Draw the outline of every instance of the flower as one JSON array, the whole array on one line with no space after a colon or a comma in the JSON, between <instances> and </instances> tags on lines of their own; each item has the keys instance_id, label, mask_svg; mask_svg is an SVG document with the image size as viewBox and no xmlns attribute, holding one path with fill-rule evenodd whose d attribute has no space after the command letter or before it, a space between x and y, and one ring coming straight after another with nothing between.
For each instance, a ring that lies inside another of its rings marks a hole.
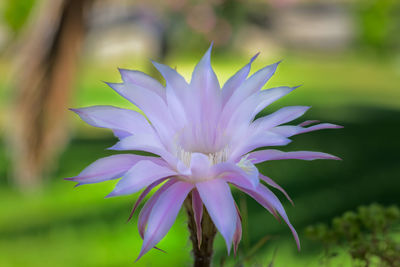
<instances>
[{"instance_id":1,"label":"flower","mask_svg":"<svg viewBox=\"0 0 400 267\"><path fill-rule=\"evenodd\" d=\"M307 121L297 125L282 125L303 115L310 108L306 106L295 106L285 107L267 116L255 119L256 115L268 105L293 91L297 87L278 87L266 90L261 90L277 69L279 62L265 67L248 77L251 64L257 55L225 83L222 90L210 63L211 46L194 69L190 84L171 67L152 62L167 82L165 88L154 79L139 71L120 69L123 83L107 83L111 88L138 107L146 117L135 111L111 106L95 106L77 109L72 109L88 124L98 127L111 129L119 141L110 149L119 151L132 150L150 152L155 156L145 156L133 154L119 154L99 159L83 170L78 176L65 179L78 182L78 185L96 183L122 177L108 197L132 194L144 189L134 206L133 213L139 204L154 187L161 185L143 207L138 218L138 227L143 243L139 258L155 246L167 233L173 224L184 201L191 191L194 216L196 220L198 235L201 230L200 223L204 205L216 227L226 241L228 254L233 242L235 253L241 238L241 221L229 184L248 194L277 218L282 217L292 232L299 250L300 246L298 235L290 222L280 201L267 186L277 188L291 201L286 192L270 178L259 173L255 164L269 160L292 159L310 160L319 159L339 159L326 153L305 151L285 152L274 149L265 149L269 146L283 146L291 142L290 136L321 129L341 127L333 124Z\"/></svg>"}]
</instances>

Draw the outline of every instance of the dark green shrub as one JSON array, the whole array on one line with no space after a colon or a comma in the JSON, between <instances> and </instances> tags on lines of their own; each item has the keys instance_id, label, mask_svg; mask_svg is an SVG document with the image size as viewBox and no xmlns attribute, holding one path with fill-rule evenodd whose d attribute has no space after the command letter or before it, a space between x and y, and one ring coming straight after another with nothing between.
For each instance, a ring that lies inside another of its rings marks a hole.
<instances>
[{"instance_id":1,"label":"dark green shrub","mask_svg":"<svg viewBox=\"0 0 400 267\"><path fill-rule=\"evenodd\" d=\"M330 259L338 254L334 251L339 247L343 247L347 249L356 266L400 266L400 243L395 240L393 235L397 232L393 227L399 222L400 216L400 210L397 206L384 207L378 204L373 204L369 206L362 206L358 208L357 212L350 211L346 212L340 217L334 218L331 225L321 224L310 226L306 229L306 235L310 238L322 244L325 251L325 256L324 260L326 264Z\"/></svg>"}]
</instances>

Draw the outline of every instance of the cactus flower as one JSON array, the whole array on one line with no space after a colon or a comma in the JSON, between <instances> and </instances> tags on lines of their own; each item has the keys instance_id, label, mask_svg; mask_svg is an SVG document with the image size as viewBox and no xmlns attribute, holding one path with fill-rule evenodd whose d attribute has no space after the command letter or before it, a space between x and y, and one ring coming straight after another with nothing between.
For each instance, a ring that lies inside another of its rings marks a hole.
<instances>
[{"instance_id":1,"label":"cactus flower","mask_svg":"<svg viewBox=\"0 0 400 267\"><path fill-rule=\"evenodd\" d=\"M165 65L153 62L154 66L162 75L166 82L165 86L142 72L132 70L120 69L122 83L107 83L111 88L141 110L145 116L133 110L107 106L94 106L71 110L92 126L111 129L119 141L109 149L128 152L98 159L82 171L78 176L66 179L76 182L80 185L100 182L113 179L120 179L108 197L134 194L142 190L133 211L154 187L158 188L141 209L138 220L139 232L144 241L138 258L153 248L167 233L173 224L184 201L190 193L198 238L201 243L201 223L204 206L216 228L225 240L228 254L233 243L235 253L241 238L241 224L240 215L231 192L231 185L244 192L254 199L277 218L281 217L290 228L299 249L300 245L298 235L289 220L281 203L269 187L277 188L291 201L287 194L276 182L260 173L255 164L270 160L291 159L309 160L320 159L339 159L326 153L305 151L285 152L267 147L284 146L291 142L290 137L299 134L326 128L337 128L341 126L315 121L306 121L297 125L285 125L289 122L303 115L309 108L308 106L294 106L284 107L266 116L255 119L257 114L270 104L293 91L296 87L279 87L261 90L276 70L280 62L264 67L248 77L251 65L257 54L221 87L210 63L211 46L193 71L190 84L177 71ZM151 153L151 157L134 154L128 151L143 151Z\"/></svg>"}]
</instances>

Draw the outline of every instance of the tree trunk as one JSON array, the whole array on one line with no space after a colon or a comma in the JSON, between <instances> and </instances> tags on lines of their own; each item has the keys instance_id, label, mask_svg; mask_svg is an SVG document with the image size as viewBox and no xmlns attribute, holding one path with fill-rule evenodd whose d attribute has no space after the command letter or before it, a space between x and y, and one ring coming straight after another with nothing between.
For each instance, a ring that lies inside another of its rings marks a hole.
<instances>
[{"instance_id":1,"label":"tree trunk","mask_svg":"<svg viewBox=\"0 0 400 267\"><path fill-rule=\"evenodd\" d=\"M66 114L71 88L75 75L75 71L85 32L85 14L93 0L49 0L42 2L37 14L37 18L28 30L18 56L17 70L13 78L15 93L14 107L11 113L9 138L11 148L14 172L13 176L17 185L24 191L29 191L41 184L42 177L46 175L56 161L60 152L64 145L67 137L65 124Z\"/></svg>"}]
</instances>

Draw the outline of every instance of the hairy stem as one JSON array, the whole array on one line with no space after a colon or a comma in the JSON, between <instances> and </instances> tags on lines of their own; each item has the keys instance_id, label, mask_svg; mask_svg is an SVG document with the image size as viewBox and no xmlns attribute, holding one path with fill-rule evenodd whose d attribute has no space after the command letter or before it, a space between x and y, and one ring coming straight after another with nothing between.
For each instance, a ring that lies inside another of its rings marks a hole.
<instances>
[{"instance_id":1,"label":"hairy stem","mask_svg":"<svg viewBox=\"0 0 400 267\"><path fill-rule=\"evenodd\" d=\"M185 207L187 212L188 218L188 226L190 233L190 238L192 242L193 249L192 251L194 258L194 267L207 267L211 266L212 259L213 253L213 244L214 238L216 234L216 228L209 215L205 208L203 211L202 222L201 221L202 231L202 241L200 247L198 245L196 226L192 204L192 196L190 193L185 202Z\"/></svg>"}]
</instances>

